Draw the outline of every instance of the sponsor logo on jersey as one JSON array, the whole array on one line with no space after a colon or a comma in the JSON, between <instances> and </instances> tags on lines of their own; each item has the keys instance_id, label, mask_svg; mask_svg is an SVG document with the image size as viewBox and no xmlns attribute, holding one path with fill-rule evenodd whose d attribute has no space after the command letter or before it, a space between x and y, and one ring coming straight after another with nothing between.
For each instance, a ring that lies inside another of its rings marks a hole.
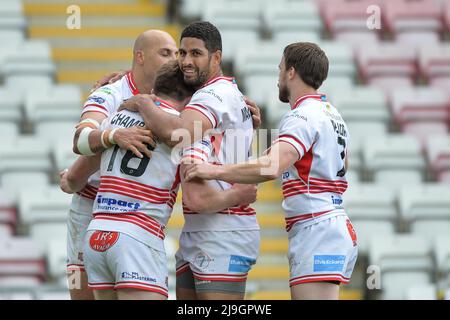
<instances>
[{"instance_id":1,"label":"sponsor logo on jersey","mask_svg":"<svg viewBox=\"0 0 450 320\"><path fill-rule=\"evenodd\" d=\"M141 205L140 203L121 200L115 199L116 198L111 198L103 197L102 195L98 195L97 198L97 203L100 204L107 204L110 207L115 205L115 206L123 208L127 208L135 210L138 210ZM99 204L99 208L100 208L100 206Z\"/></svg>"},{"instance_id":2,"label":"sponsor logo on jersey","mask_svg":"<svg viewBox=\"0 0 450 320\"><path fill-rule=\"evenodd\" d=\"M246 106L241 109L242 118L242 122L244 122L252 118L252 115L248 107Z\"/></svg>"},{"instance_id":3,"label":"sponsor logo on jersey","mask_svg":"<svg viewBox=\"0 0 450 320\"><path fill-rule=\"evenodd\" d=\"M219 95L214 92L214 89L202 89L196 92L201 93L205 93L211 95L221 102L222 104L223 100Z\"/></svg>"},{"instance_id":4,"label":"sponsor logo on jersey","mask_svg":"<svg viewBox=\"0 0 450 320\"><path fill-rule=\"evenodd\" d=\"M288 179L290 175L290 173L288 172L284 172L282 175L282 179Z\"/></svg>"},{"instance_id":5,"label":"sponsor logo on jersey","mask_svg":"<svg viewBox=\"0 0 450 320\"><path fill-rule=\"evenodd\" d=\"M252 265L256 263L256 260L248 257L243 256L231 255L230 258L229 266L228 271L233 272L241 272L245 273L249 271Z\"/></svg>"},{"instance_id":6,"label":"sponsor logo on jersey","mask_svg":"<svg viewBox=\"0 0 450 320\"><path fill-rule=\"evenodd\" d=\"M111 89L106 87L103 87L98 90L98 91L109 95L112 95L112 93Z\"/></svg>"},{"instance_id":7,"label":"sponsor logo on jersey","mask_svg":"<svg viewBox=\"0 0 450 320\"><path fill-rule=\"evenodd\" d=\"M123 127L128 128L132 126L137 126L144 127L145 125L144 121L143 120L134 118L127 114L120 112L119 112L112 118L111 123L113 125L119 126Z\"/></svg>"},{"instance_id":8,"label":"sponsor logo on jersey","mask_svg":"<svg viewBox=\"0 0 450 320\"><path fill-rule=\"evenodd\" d=\"M342 272L345 262L346 256L344 255L315 255L314 258L314 272L321 271L327 271Z\"/></svg>"},{"instance_id":9,"label":"sponsor logo on jersey","mask_svg":"<svg viewBox=\"0 0 450 320\"><path fill-rule=\"evenodd\" d=\"M98 104L103 104L105 101L105 99L101 97L97 96L91 96L87 99L90 101L93 101Z\"/></svg>"},{"instance_id":10,"label":"sponsor logo on jersey","mask_svg":"<svg viewBox=\"0 0 450 320\"><path fill-rule=\"evenodd\" d=\"M341 205L343 201L342 198L335 196L331 196L332 202L335 205Z\"/></svg>"},{"instance_id":11,"label":"sponsor logo on jersey","mask_svg":"<svg viewBox=\"0 0 450 320\"><path fill-rule=\"evenodd\" d=\"M109 249L116 243L119 238L119 233L117 232L108 232L104 231L96 230L92 235L89 242L92 249L99 252L104 252Z\"/></svg>"},{"instance_id":12,"label":"sponsor logo on jersey","mask_svg":"<svg viewBox=\"0 0 450 320\"><path fill-rule=\"evenodd\" d=\"M294 117L300 119L301 119L307 122L308 121L306 116L299 114L297 110L295 110L295 111L289 114L288 117Z\"/></svg>"},{"instance_id":13,"label":"sponsor logo on jersey","mask_svg":"<svg viewBox=\"0 0 450 320\"><path fill-rule=\"evenodd\" d=\"M124 279L139 280L143 281L152 282L156 283L156 279L154 278L143 276L142 276L137 272L122 272L121 274L121 278Z\"/></svg>"}]
</instances>

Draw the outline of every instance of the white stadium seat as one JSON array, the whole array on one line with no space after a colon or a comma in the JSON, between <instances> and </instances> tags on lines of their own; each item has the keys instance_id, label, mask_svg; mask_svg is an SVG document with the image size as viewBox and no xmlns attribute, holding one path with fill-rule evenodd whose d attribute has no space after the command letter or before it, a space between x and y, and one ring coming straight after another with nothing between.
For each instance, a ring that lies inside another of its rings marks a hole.
<instances>
[{"instance_id":1,"label":"white stadium seat","mask_svg":"<svg viewBox=\"0 0 450 320\"><path fill-rule=\"evenodd\" d=\"M29 225L42 222L66 222L68 209L71 202L71 195L65 193L60 190L59 186L52 186L48 188L32 189L24 189L20 191L19 198L19 210L22 223Z\"/></svg>"},{"instance_id":2,"label":"white stadium seat","mask_svg":"<svg viewBox=\"0 0 450 320\"><path fill-rule=\"evenodd\" d=\"M408 288L406 292L406 297L404 297L408 300L437 300L437 289L435 285L428 284L428 285L424 284L426 285L415 285Z\"/></svg>"},{"instance_id":3,"label":"white stadium seat","mask_svg":"<svg viewBox=\"0 0 450 320\"><path fill-rule=\"evenodd\" d=\"M367 254L368 248L368 242L371 236L380 235L389 235L395 233L398 217L396 206L396 193L380 184L369 184L362 183L354 185L349 183L349 188L345 193L343 197L344 200L343 205L348 215L354 224L358 239L358 245L362 254Z\"/></svg>"},{"instance_id":4,"label":"white stadium seat","mask_svg":"<svg viewBox=\"0 0 450 320\"><path fill-rule=\"evenodd\" d=\"M18 137L6 140L0 145L0 154L2 155L0 158L0 174L7 171L49 171L52 167L50 160L50 146L47 141L37 138L34 136L18 136Z\"/></svg>"},{"instance_id":5,"label":"white stadium seat","mask_svg":"<svg viewBox=\"0 0 450 320\"><path fill-rule=\"evenodd\" d=\"M339 111L346 121L379 121L388 122L390 116L387 103L387 98L383 92L375 88L367 86L356 86L352 87L343 87L329 92L329 100Z\"/></svg>"},{"instance_id":6,"label":"white stadium seat","mask_svg":"<svg viewBox=\"0 0 450 320\"><path fill-rule=\"evenodd\" d=\"M72 140L62 139L64 140L59 140L52 145L52 156L55 162L57 171L59 172L67 168L69 168L78 157L78 155L73 152L72 147Z\"/></svg>"},{"instance_id":7,"label":"white stadium seat","mask_svg":"<svg viewBox=\"0 0 450 320\"><path fill-rule=\"evenodd\" d=\"M18 74L37 74L52 75L56 69L51 57L51 49L49 44L47 41L37 40L30 40L21 43L17 46L15 52L7 56L1 68L2 73L5 75Z\"/></svg>"},{"instance_id":8,"label":"white stadium seat","mask_svg":"<svg viewBox=\"0 0 450 320\"><path fill-rule=\"evenodd\" d=\"M38 122L46 120L51 120L76 121L80 118L82 102L81 101L81 93L80 88L70 85L60 85L39 91L31 92L26 95L25 104L25 111L28 121L33 122Z\"/></svg>"},{"instance_id":9,"label":"white stadium seat","mask_svg":"<svg viewBox=\"0 0 450 320\"><path fill-rule=\"evenodd\" d=\"M408 235L396 235L379 237L378 234L369 240L369 264L379 266L381 273L382 299L405 299L407 291L407 287L411 285L412 278L415 285L431 284L432 278L432 273L434 269L433 261L431 251L431 244L425 239L420 237Z\"/></svg>"},{"instance_id":10,"label":"white stadium seat","mask_svg":"<svg viewBox=\"0 0 450 320\"><path fill-rule=\"evenodd\" d=\"M0 116L3 121L12 121L18 123L22 120L22 107L24 99L20 92L13 92L8 88L4 86L0 86Z\"/></svg>"},{"instance_id":11,"label":"white stadium seat","mask_svg":"<svg viewBox=\"0 0 450 320\"><path fill-rule=\"evenodd\" d=\"M390 134L390 135L375 137L370 136L365 139L364 140L362 151L365 168L375 174L382 174L383 171L387 171L392 172L394 169L402 177L404 173L415 172L423 172L425 165L425 160L421 153L421 148L419 142L412 137L407 135L397 134Z\"/></svg>"},{"instance_id":12,"label":"white stadium seat","mask_svg":"<svg viewBox=\"0 0 450 320\"><path fill-rule=\"evenodd\" d=\"M410 226L414 233L421 233L431 237L440 233L446 233L450 232L450 196L450 186L438 184L426 184L418 185L410 184L404 186L400 191L399 203L400 213L402 217ZM433 227L433 229L429 229L426 227Z\"/></svg>"}]
</instances>

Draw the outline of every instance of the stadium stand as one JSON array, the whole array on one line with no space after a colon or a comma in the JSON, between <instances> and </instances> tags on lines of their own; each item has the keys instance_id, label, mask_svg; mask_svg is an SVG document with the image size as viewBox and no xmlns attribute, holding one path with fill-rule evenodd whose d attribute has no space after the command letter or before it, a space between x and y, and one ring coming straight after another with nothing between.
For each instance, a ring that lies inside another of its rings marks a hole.
<instances>
[{"instance_id":1,"label":"stadium stand","mask_svg":"<svg viewBox=\"0 0 450 320\"><path fill-rule=\"evenodd\" d=\"M357 232L360 252L352 282L341 290L342 299L450 299L450 133L450 0L284 0L280 1L238 0L178 0L174 6L171 0L78 0L82 15L81 29L67 29L69 0L3 0L0 9L0 134L6 137L0 147L0 299L68 299L65 266L66 219L70 197L58 189L58 172L69 166L76 157L72 152L71 139L82 102L94 82L110 71L129 69L132 53L130 48L136 35L148 28L163 28L178 40L181 29L192 20L207 19L218 26L223 35L224 65L227 75L233 75L244 92L261 106L264 119L263 128L274 129L288 107L278 100L278 66L284 46L295 41L317 42L331 60L329 77L320 89L342 113L348 125L351 137L349 152L350 168L348 174L349 188L344 197L344 204ZM246 299L289 299L287 245L279 182L260 184L256 207L262 231L261 256L254 270L250 272ZM179 194L173 216L167 228L166 246L170 266L169 299L175 299L174 254L183 221ZM371 265L381 269L381 286L379 290L368 288L366 283ZM380 29L371 29L368 25L378 8L381 16ZM175 13L168 12L171 6L175 8Z\"/></svg>"}]
</instances>

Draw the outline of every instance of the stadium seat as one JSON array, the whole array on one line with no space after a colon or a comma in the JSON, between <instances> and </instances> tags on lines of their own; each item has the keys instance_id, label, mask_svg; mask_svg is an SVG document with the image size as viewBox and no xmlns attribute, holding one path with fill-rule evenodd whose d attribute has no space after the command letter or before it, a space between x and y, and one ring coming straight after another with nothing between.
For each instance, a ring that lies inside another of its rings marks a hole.
<instances>
[{"instance_id":1,"label":"stadium seat","mask_svg":"<svg viewBox=\"0 0 450 320\"><path fill-rule=\"evenodd\" d=\"M43 139L50 141L55 141L59 140L66 141L71 147L71 143L75 132L75 126L79 121L40 121L36 124L35 129L37 136Z\"/></svg>"},{"instance_id":2,"label":"stadium seat","mask_svg":"<svg viewBox=\"0 0 450 320\"><path fill-rule=\"evenodd\" d=\"M53 86L53 78L48 75L28 75L16 74L12 74L5 77L5 85L7 90L11 92L19 92L20 94L24 94L28 92L32 92L45 90L49 87Z\"/></svg>"},{"instance_id":3,"label":"stadium seat","mask_svg":"<svg viewBox=\"0 0 450 320\"><path fill-rule=\"evenodd\" d=\"M24 189L20 191L19 198L19 210L21 222L27 225L43 222L65 222L67 218L67 214L71 199L71 195L63 193L58 186L52 186L48 188L32 189Z\"/></svg>"},{"instance_id":4,"label":"stadium seat","mask_svg":"<svg viewBox=\"0 0 450 320\"><path fill-rule=\"evenodd\" d=\"M436 45L431 45L421 46L419 49L419 64L421 72L425 78L429 81L433 80L435 78L443 77L450 78L450 44L438 44Z\"/></svg>"},{"instance_id":5,"label":"stadium seat","mask_svg":"<svg viewBox=\"0 0 450 320\"><path fill-rule=\"evenodd\" d=\"M419 32L401 32L397 34L395 38L396 42L405 44L406 45L411 45L418 49L439 44L440 40L440 35L436 32Z\"/></svg>"},{"instance_id":6,"label":"stadium seat","mask_svg":"<svg viewBox=\"0 0 450 320\"><path fill-rule=\"evenodd\" d=\"M1 174L7 171L41 171L48 172L52 169L52 165L49 160L50 148L49 144L47 141L31 136L18 136L17 138L13 138L9 140L5 140L0 146L0 153L2 156L0 159L0 174Z\"/></svg>"},{"instance_id":7,"label":"stadium seat","mask_svg":"<svg viewBox=\"0 0 450 320\"><path fill-rule=\"evenodd\" d=\"M450 225L450 199L448 196L450 193L450 186L438 184L415 184L405 184L405 186L400 189L399 198L399 207L401 216L404 221L408 223L412 231L416 233L426 231L426 224L430 227L435 226L436 228L430 230L429 234L443 232L448 232L445 227ZM428 222L426 221L442 222L442 226L436 226L438 223L431 224L427 223L416 227L415 224L422 222Z\"/></svg>"},{"instance_id":8,"label":"stadium seat","mask_svg":"<svg viewBox=\"0 0 450 320\"><path fill-rule=\"evenodd\" d=\"M390 134L390 135L375 137L371 137L364 140L362 152L365 169L374 174L380 173L386 170L391 172L395 169L400 174L417 171L419 172L423 172L425 165L425 161L421 153L421 148L419 142L410 136L401 134Z\"/></svg>"},{"instance_id":9,"label":"stadium seat","mask_svg":"<svg viewBox=\"0 0 450 320\"><path fill-rule=\"evenodd\" d=\"M439 2L432 0L416 0L412 1L408 0L398 0L394 1L384 1L384 8L385 12L384 19L387 27L390 32L395 33L405 31L434 31L438 32L442 30L441 7Z\"/></svg>"},{"instance_id":10,"label":"stadium seat","mask_svg":"<svg viewBox=\"0 0 450 320\"><path fill-rule=\"evenodd\" d=\"M395 121L401 125L409 122L426 121L435 121L439 122L448 120L450 112L450 97L445 94L442 90L431 88L403 88L398 90L393 91L391 97L391 107L394 118Z\"/></svg>"},{"instance_id":11,"label":"stadium seat","mask_svg":"<svg viewBox=\"0 0 450 320\"><path fill-rule=\"evenodd\" d=\"M52 156L55 162L58 173L63 170L70 167L77 158L79 156L73 152L72 147L72 140L62 139L64 140L59 140L55 142L52 146Z\"/></svg>"},{"instance_id":12,"label":"stadium seat","mask_svg":"<svg viewBox=\"0 0 450 320\"><path fill-rule=\"evenodd\" d=\"M405 133L415 137L419 141L421 145L423 150L425 150L428 138L434 136L443 136L448 134L448 127L446 123L442 121L428 121L424 122L415 122L407 123L403 125L402 130Z\"/></svg>"},{"instance_id":13,"label":"stadium seat","mask_svg":"<svg viewBox=\"0 0 450 320\"><path fill-rule=\"evenodd\" d=\"M272 34L272 38L276 40L283 39L288 39L299 30L304 31L311 31L317 34L319 34L322 28L322 23L319 15L319 11L315 2L305 1L296 2L283 0L285 1L269 2L263 9L263 21L266 27ZM300 41L301 39L296 40Z\"/></svg>"},{"instance_id":14,"label":"stadium seat","mask_svg":"<svg viewBox=\"0 0 450 320\"><path fill-rule=\"evenodd\" d=\"M421 184L424 179L424 173L414 169L410 170L386 169L382 170L377 170L374 174L373 179L374 183L382 184L386 184L390 187L400 187L404 185L411 185Z\"/></svg>"},{"instance_id":15,"label":"stadium seat","mask_svg":"<svg viewBox=\"0 0 450 320\"><path fill-rule=\"evenodd\" d=\"M362 0L358 1L346 0L319 0L320 10L322 16L327 30L334 34L347 31L368 31L367 23L368 15L367 11L370 6L375 5L380 5L381 1L379 0Z\"/></svg>"},{"instance_id":16,"label":"stadium seat","mask_svg":"<svg viewBox=\"0 0 450 320\"><path fill-rule=\"evenodd\" d=\"M39 248L39 247L32 239L24 237L11 237L0 242L0 277L19 277L24 276L37 278L42 280L46 273L45 267L44 256L43 252ZM2 281L6 279L0 279L0 286L5 286L6 282Z\"/></svg>"},{"instance_id":17,"label":"stadium seat","mask_svg":"<svg viewBox=\"0 0 450 320\"><path fill-rule=\"evenodd\" d=\"M0 276L0 288L3 289L9 290L14 289L28 289L37 288L43 284L44 282L41 278L34 276L29 276L23 275L25 276L3 276L5 277Z\"/></svg>"},{"instance_id":18,"label":"stadium seat","mask_svg":"<svg viewBox=\"0 0 450 320\"><path fill-rule=\"evenodd\" d=\"M2 122L4 121L0 122L0 136L5 137L17 137L19 134L19 129L16 123L12 122Z\"/></svg>"},{"instance_id":19,"label":"stadium seat","mask_svg":"<svg viewBox=\"0 0 450 320\"><path fill-rule=\"evenodd\" d=\"M29 233L30 237L36 241L41 247L44 252L48 255L50 251L49 247L51 242L55 240L59 240L60 242L65 243L65 241L61 241L61 239L67 239L67 222L41 222L32 224L29 229ZM70 210L67 208L67 213Z\"/></svg>"},{"instance_id":20,"label":"stadium seat","mask_svg":"<svg viewBox=\"0 0 450 320\"><path fill-rule=\"evenodd\" d=\"M70 300L70 295L68 290L50 290L46 291L42 290L42 291L37 292L36 297L37 300Z\"/></svg>"},{"instance_id":21,"label":"stadium seat","mask_svg":"<svg viewBox=\"0 0 450 320\"><path fill-rule=\"evenodd\" d=\"M26 28L27 23L25 18L23 14L22 1L14 0L6 0L2 1L2 5L0 9L0 29L7 30L22 30Z\"/></svg>"},{"instance_id":22,"label":"stadium seat","mask_svg":"<svg viewBox=\"0 0 450 320\"><path fill-rule=\"evenodd\" d=\"M29 40L19 44L16 48L15 52L7 56L4 60L4 62L1 68L1 72L6 75L16 74L14 75L22 74L31 75L35 74L52 75L55 71L55 66L51 58L51 50L48 42L40 40Z\"/></svg>"},{"instance_id":23,"label":"stadium seat","mask_svg":"<svg viewBox=\"0 0 450 320\"><path fill-rule=\"evenodd\" d=\"M33 300L36 298L35 297L31 291L14 292L8 291L10 290L5 290L0 293L0 300Z\"/></svg>"},{"instance_id":24,"label":"stadium seat","mask_svg":"<svg viewBox=\"0 0 450 320\"><path fill-rule=\"evenodd\" d=\"M37 92L31 92L26 95L25 104L25 112L27 120L33 123L48 120L59 121L59 120L76 122L80 118L82 102L81 101L81 93L79 87L68 85L59 85Z\"/></svg>"},{"instance_id":25,"label":"stadium seat","mask_svg":"<svg viewBox=\"0 0 450 320\"><path fill-rule=\"evenodd\" d=\"M22 121L22 110L21 108L23 104L23 96L18 92L13 92L3 85L0 89L0 116L3 121L10 121L14 122L18 124Z\"/></svg>"},{"instance_id":26,"label":"stadium seat","mask_svg":"<svg viewBox=\"0 0 450 320\"><path fill-rule=\"evenodd\" d=\"M376 77L368 79L367 84L380 90L381 90L389 97L393 94L391 93L405 88L409 89L414 86L415 80L411 78L407 77L397 76L379 76L381 77Z\"/></svg>"},{"instance_id":27,"label":"stadium seat","mask_svg":"<svg viewBox=\"0 0 450 320\"><path fill-rule=\"evenodd\" d=\"M347 125L350 136L350 145L356 141L360 141L369 133L373 136L383 136L388 134L388 130L387 125L385 121L356 120L349 119L348 121L345 117L345 121ZM351 163L349 167L352 167Z\"/></svg>"},{"instance_id":28,"label":"stadium seat","mask_svg":"<svg viewBox=\"0 0 450 320\"><path fill-rule=\"evenodd\" d=\"M427 156L428 162L433 171L437 176L439 182L445 174L450 172L450 138L448 134L444 136L433 136L428 138L427 145Z\"/></svg>"},{"instance_id":29,"label":"stadium seat","mask_svg":"<svg viewBox=\"0 0 450 320\"><path fill-rule=\"evenodd\" d=\"M387 235L395 233L398 219L396 204L396 193L382 184L371 184L361 183L356 185L350 185L348 190L343 194L343 205L348 215L354 224L358 239L358 246L362 254L368 254L368 242L371 236L380 234Z\"/></svg>"},{"instance_id":30,"label":"stadium seat","mask_svg":"<svg viewBox=\"0 0 450 320\"><path fill-rule=\"evenodd\" d=\"M6 224L0 223L0 241L6 238L12 237L13 233L10 226Z\"/></svg>"},{"instance_id":31,"label":"stadium seat","mask_svg":"<svg viewBox=\"0 0 450 320\"><path fill-rule=\"evenodd\" d=\"M372 237L369 242L369 264L379 266L381 273L381 286L383 299L404 299L406 295L406 288L411 285L411 279L414 279L414 285L430 284L432 280L432 273L434 269L433 261L431 251L431 244L423 238L409 235L397 235L387 236L382 237L376 236Z\"/></svg>"},{"instance_id":32,"label":"stadium seat","mask_svg":"<svg viewBox=\"0 0 450 320\"><path fill-rule=\"evenodd\" d=\"M409 46L397 43L381 43L379 44L370 44L360 47L357 53L357 61L360 72L362 76L366 81L376 77L390 77L415 78L417 74L417 53L413 46Z\"/></svg>"},{"instance_id":33,"label":"stadium seat","mask_svg":"<svg viewBox=\"0 0 450 320\"><path fill-rule=\"evenodd\" d=\"M351 87L333 90L329 92L329 101L335 106L346 121L367 121L388 122L390 117L386 97L382 91L368 86L355 86Z\"/></svg>"},{"instance_id":34,"label":"stadium seat","mask_svg":"<svg viewBox=\"0 0 450 320\"><path fill-rule=\"evenodd\" d=\"M408 288L407 288L405 296L406 300L437 300L437 290L436 285L430 284L428 285L415 285Z\"/></svg>"},{"instance_id":35,"label":"stadium seat","mask_svg":"<svg viewBox=\"0 0 450 320\"><path fill-rule=\"evenodd\" d=\"M375 45L379 43L379 34L369 30L364 31L355 31L339 32L334 38L336 41L345 43L352 46L356 51L360 47L369 44L373 44Z\"/></svg>"},{"instance_id":36,"label":"stadium seat","mask_svg":"<svg viewBox=\"0 0 450 320\"><path fill-rule=\"evenodd\" d=\"M10 192L17 192L21 189L29 187L34 188L32 187L38 188L42 186L47 188L50 184L49 175L42 171L20 172L15 171L3 173L0 177L1 185Z\"/></svg>"},{"instance_id":37,"label":"stadium seat","mask_svg":"<svg viewBox=\"0 0 450 320\"><path fill-rule=\"evenodd\" d=\"M434 245L434 252L436 260L438 272L441 277L447 277L450 273L450 237L447 233L446 235L440 235L436 237L433 243ZM447 281L447 285L450 285L450 281Z\"/></svg>"},{"instance_id":38,"label":"stadium seat","mask_svg":"<svg viewBox=\"0 0 450 320\"><path fill-rule=\"evenodd\" d=\"M220 30L223 44L223 59L226 61L231 61L234 52L238 45L243 43L247 44L251 42L256 42L259 38L261 24L259 7L255 11L255 4L248 1L240 2L214 2L208 1L204 7L204 11L202 15L202 20L211 22Z\"/></svg>"},{"instance_id":39,"label":"stadium seat","mask_svg":"<svg viewBox=\"0 0 450 320\"><path fill-rule=\"evenodd\" d=\"M66 241L61 241L64 237L60 234L59 234L47 242L46 253L48 265L48 270L50 275L54 278L65 278L67 269L66 270L67 260L67 250ZM65 231L67 228L65 225L64 227Z\"/></svg>"},{"instance_id":40,"label":"stadium seat","mask_svg":"<svg viewBox=\"0 0 450 320\"><path fill-rule=\"evenodd\" d=\"M17 211L16 206L17 200L17 196L12 194L9 190L6 190L3 186L0 190L0 224L11 231L12 234L15 233L15 229L17 221Z\"/></svg>"},{"instance_id":41,"label":"stadium seat","mask_svg":"<svg viewBox=\"0 0 450 320\"><path fill-rule=\"evenodd\" d=\"M446 30L450 32L450 3L446 2L448 3L444 3L445 7L444 10L444 21L446 29Z\"/></svg>"}]
</instances>

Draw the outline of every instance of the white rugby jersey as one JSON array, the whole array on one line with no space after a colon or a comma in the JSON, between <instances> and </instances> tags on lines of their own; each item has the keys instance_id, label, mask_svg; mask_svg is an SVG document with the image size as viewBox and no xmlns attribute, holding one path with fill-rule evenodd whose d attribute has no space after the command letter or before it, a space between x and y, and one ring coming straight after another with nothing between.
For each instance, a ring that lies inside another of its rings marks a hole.
<instances>
[{"instance_id":1,"label":"white rugby jersey","mask_svg":"<svg viewBox=\"0 0 450 320\"><path fill-rule=\"evenodd\" d=\"M280 120L279 137L274 142L282 141L291 144L298 152L299 160L282 174L282 187L284 199L282 206L286 214L286 230L290 230L294 223L307 221L316 217L327 214L339 214L344 213L342 195L347 188L344 163L348 148L349 134L346 124L337 110L326 100L326 96L318 94L300 97L290 111Z\"/></svg>"},{"instance_id":2,"label":"white rugby jersey","mask_svg":"<svg viewBox=\"0 0 450 320\"><path fill-rule=\"evenodd\" d=\"M91 93L87 99L83 107L82 114L86 112L99 112L103 114L108 118L116 111L123 101L139 93L131 72L129 72L119 80L111 84L105 85ZM92 215L92 205L97 193L100 180L100 173L97 172L89 178L88 183L84 189L72 196L71 209L77 212Z\"/></svg>"},{"instance_id":3,"label":"white rugby jersey","mask_svg":"<svg viewBox=\"0 0 450 320\"><path fill-rule=\"evenodd\" d=\"M170 217L176 199L180 181L179 172L179 165L171 159L172 149L160 142L153 151L151 159L145 156L141 159L135 156L131 151L122 149L117 146L104 151L102 155L100 172L101 176L97 195L94 203L93 218L87 230L98 230L122 232L158 250L163 250L164 229ZM138 112L131 112L127 110L121 110L108 119L109 128L127 128L133 126L146 126L142 117ZM159 100L155 103L166 112L179 116L179 112L166 102Z\"/></svg>"},{"instance_id":4,"label":"white rugby jersey","mask_svg":"<svg viewBox=\"0 0 450 320\"><path fill-rule=\"evenodd\" d=\"M196 91L186 108L200 112L210 120L215 133L206 137L194 143L191 148L184 149L183 158L196 158L217 164L231 164L248 161L250 154L253 135L253 126L251 113L245 102L242 94L239 90L233 77L222 77L211 78L203 87ZM202 214L194 212L183 205L185 222L183 231L221 231L244 230L259 230L254 209L249 206L237 206L229 208L217 213L208 213ZM213 180L207 182L219 190L229 189L232 185L223 181Z\"/></svg>"}]
</instances>

